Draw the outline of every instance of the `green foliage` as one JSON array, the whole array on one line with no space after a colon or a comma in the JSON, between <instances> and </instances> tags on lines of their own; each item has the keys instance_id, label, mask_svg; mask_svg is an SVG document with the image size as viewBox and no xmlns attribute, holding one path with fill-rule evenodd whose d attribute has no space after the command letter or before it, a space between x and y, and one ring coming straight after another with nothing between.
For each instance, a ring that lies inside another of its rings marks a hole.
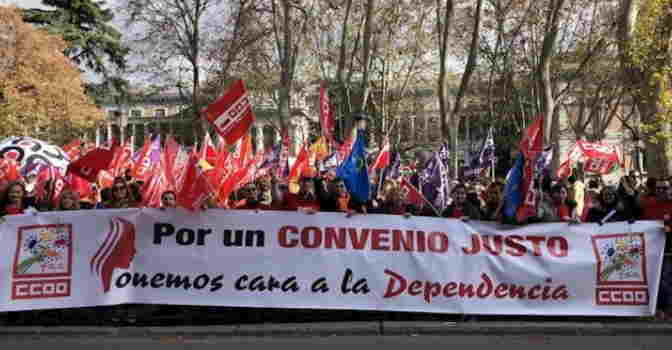
<instances>
[{"instance_id":1,"label":"green foliage","mask_svg":"<svg viewBox=\"0 0 672 350\"><path fill-rule=\"evenodd\" d=\"M23 16L25 21L43 28L53 34L61 35L68 45L64 52L74 62L95 72L107 76L109 69L106 65L109 63L122 70L126 67L126 56L129 51L121 42L121 33L108 23L115 17L110 9L104 9L105 1L81 0L42 0L43 4L55 9L24 9Z\"/></svg>"}]
</instances>

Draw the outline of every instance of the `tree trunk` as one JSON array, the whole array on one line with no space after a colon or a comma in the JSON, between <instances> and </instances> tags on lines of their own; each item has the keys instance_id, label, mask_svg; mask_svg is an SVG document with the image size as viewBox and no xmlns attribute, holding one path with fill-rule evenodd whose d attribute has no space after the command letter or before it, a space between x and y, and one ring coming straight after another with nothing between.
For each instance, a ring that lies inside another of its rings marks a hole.
<instances>
[{"instance_id":1,"label":"tree trunk","mask_svg":"<svg viewBox=\"0 0 672 350\"><path fill-rule=\"evenodd\" d=\"M556 112L556 105L552 85L550 67L556 44L560 18L562 8L565 0L551 0L546 23L546 28L538 70L538 82L540 93L542 100L542 111L544 115L544 144L553 146L553 159L551 168L552 174L559 165L559 136L560 132L559 127L559 113Z\"/></svg>"},{"instance_id":2,"label":"tree trunk","mask_svg":"<svg viewBox=\"0 0 672 350\"><path fill-rule=\"evenodd\" d=\"M373 20L373 11L375 4L375 0L367 0L365 17L366 17L363 37L362 56L363 71L361 85L361 90L362 96L359 108L356 110L363 113L366 109L370 87L369 80L371 61L371 48Z\"/></svg>"},{"instance_id":3,"label":"tree trunk","mask_svg":"<svg viewBox=\"0 0 672 350\"><path fill-rule=\"evenodd\" d=\"M453 23L454 11L454 4L453 0L446 0L445 12L441 12L443 8L441 0L437 0L437 31L439 42L439 65L438 88L437 94L439 101L440 119L441 139L444 140L449 136L448 117L448 111L450 108L446 89L447 71L447 46L450 30ZM457 152L454 147L454 152Z\"/></svg>"},{"instance_id":4,"label":"tree trunk","mask_svg":"<svg viewBox=\"0 0 672 350\"><path fill-rule=\"evenodd\" d=\"M463 99L467 91L471 77L472 76L477 63L480 39L481 20L482 6L483 0L478 0L476 10L468 59L464 72L462 76L460 86L455 99L453 109L450 115L450 126L452 133L452 140L455 156L453 157L455 176L457 176L459 170L458 155L457 157L460 120L460 114L464 103Z\"/></svg>"}]
</instances>

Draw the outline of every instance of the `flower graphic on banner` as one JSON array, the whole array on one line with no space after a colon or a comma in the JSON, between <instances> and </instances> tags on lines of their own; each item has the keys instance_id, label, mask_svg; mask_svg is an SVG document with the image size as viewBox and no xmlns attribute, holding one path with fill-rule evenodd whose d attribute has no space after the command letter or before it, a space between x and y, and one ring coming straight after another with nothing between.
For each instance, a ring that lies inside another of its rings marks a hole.
<instances>
[{"instance_id":1,"label":"flower graphic on banner","mask_svg":"<svg viewBox=\"0 0 672 350\"><path fill-rule=\"evenodd\" d=\"M67 269L69 249L71 242L68 232L60 225L55 227L45 227L36 231L30 232L24 236L21 243L23 249L15 272L20 275L38 273L56 273L61 272Z\"/></svg>"},{"instance_id":2,"label":"flower graphic on banner","mask_svg":"<svg viewBox=\"0 0 672 350\"><path fill-rule=\"evenodd\" d=\"M618 282L636 282L645 280L644 271L644 249L643 236L640 234L625 234L607 238L599 239L596 243L596 247L600 258L599 281L603 283Z\"/></svg>"}]
</instances>

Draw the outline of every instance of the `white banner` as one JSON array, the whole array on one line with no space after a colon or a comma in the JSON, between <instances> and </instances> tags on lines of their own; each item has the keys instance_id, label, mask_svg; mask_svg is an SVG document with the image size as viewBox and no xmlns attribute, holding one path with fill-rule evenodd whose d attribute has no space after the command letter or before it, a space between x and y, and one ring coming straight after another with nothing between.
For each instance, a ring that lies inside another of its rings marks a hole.
<instances>
[{"instance_id":1,"label":"white banner","mask_svg":"<svg viewBox=\"0 0 672 350\"><path fill-rule=\"evenodd\" d=\"M0 227L0 311L77 307L131 303L326 309L344 309L478 314L650 316L655 310L665 237L660 222L567 225L563 223L512 227L480 222L465 223L451 219L371 215L349 217L336 213L303 214L291 212L267 212L211 210L195 213L180 210L130 209L43 213L7 217Z\"/></svg>"}]
</instances>

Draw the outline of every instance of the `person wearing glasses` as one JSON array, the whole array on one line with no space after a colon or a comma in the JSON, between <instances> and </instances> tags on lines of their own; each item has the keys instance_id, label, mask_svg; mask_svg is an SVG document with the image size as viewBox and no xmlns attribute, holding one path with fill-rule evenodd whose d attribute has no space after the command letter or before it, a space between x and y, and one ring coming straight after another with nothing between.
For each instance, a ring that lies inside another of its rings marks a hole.
<instances>
[{"instance_id":1,"label":"person wearing glasses","mask_svg":"<svg viewBox=\"0 0 672 350\"><path fill-rule=\"evenodd\" d=\"M244 187L239 191L241 199L234 203L233 209L256 210L260 209L259 195L259 191L254 183L250 183Z\"/></svg>"},{"instance_id":2,"label":"person wearing glasses","mask_svg":"<svg viewBox=\"0 0 672 350\"><path fill-rule=\"evenodd\" d=\"M355 212L366 213L366 205L361 203L357 203L357 201L351 197L343 180L339 178L334 178L328 191L324 192L319 196L320 206L323 211L334 212L341 212L346 213L348 217L352 216Z\"/></svg>"},{"instance_id":3,"label":"person wearing glasses","mask_svg":"<svg viewBox=\"0 0 672 350\"><path fill-rule=\"evenodd\" d=\"M110 200L103 202L99 207L99 209L109 209L132 208L138 207L139 203L131 191L131 188L123 177L116 177L113 182L111 189Z\"/></svg>"}]
</instances>

